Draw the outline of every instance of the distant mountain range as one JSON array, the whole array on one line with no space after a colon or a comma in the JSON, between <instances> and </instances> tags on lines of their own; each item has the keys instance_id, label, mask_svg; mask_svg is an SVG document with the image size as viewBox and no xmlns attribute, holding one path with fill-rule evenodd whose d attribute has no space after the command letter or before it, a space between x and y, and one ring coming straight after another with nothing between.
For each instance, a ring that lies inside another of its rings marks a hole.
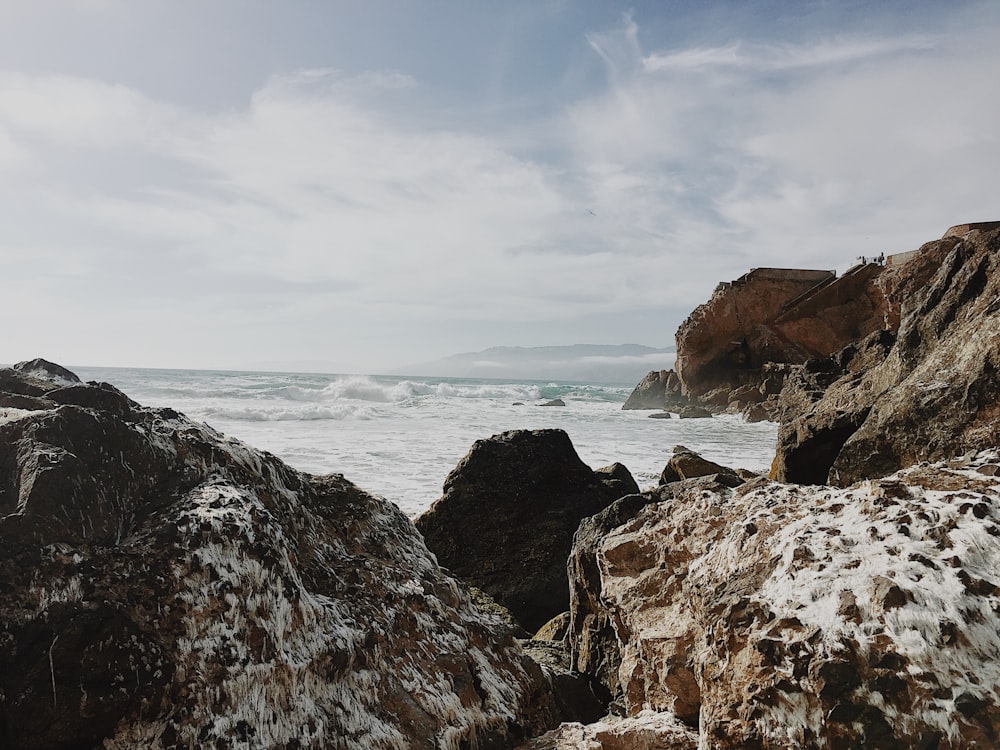
<instances>
[{"instance_id":1,"label":"distant mountain range","mask_svg":"<svg viewBox=\"0 0 1000 750\"><path fill-rule=\"evenodd\" d=\"M477 352L461 353L437 360L399 368L388 374L457 377L492 378L527 380L555 380L575 382L634 385L650 370L669 369L674 366L675 348L654 348L635 344L609 345L578 344L570 346L528 347L494 347Z\"/></svg>"}]
</instances>

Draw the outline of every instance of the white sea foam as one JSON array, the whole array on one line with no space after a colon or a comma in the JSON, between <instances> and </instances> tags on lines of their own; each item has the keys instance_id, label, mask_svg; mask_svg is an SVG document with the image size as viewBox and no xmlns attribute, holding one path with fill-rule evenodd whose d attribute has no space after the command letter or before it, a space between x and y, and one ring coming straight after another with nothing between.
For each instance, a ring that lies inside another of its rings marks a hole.
<instances>
[{"instance_id":1,"label":"white sea foam","mask_svg":"<svg viewBox=\"0 0 1000 750\"><path fill-rule=\"evenodd\" d=\"M80 368L81 378L111 382L140 403L151 406L168 406L261 449L271 451L295 467L312 473L341 473L365 489L388 498L413 516L419 514L439 496L445 478L475 441L511 429L564 428L583 461L595 468L619 461L627 466L641 487L654 485L675 444L683 444L720 464L766 471L773 455L776 426L766 423L746 424L733 415L701 420L648 420L648 412L620 410L632 388L599 385L418 378ZM540 407L540 403L559 397L566 407Z\"/></svg>"}]
</instances>

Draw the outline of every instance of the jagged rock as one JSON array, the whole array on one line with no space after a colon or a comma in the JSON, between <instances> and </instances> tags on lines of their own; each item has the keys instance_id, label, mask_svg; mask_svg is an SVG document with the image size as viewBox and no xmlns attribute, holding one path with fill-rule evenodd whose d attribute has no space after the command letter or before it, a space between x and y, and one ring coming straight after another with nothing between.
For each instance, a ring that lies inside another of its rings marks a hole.
<instances>
[{"instance_id":1,"label":"jagged rock","mask_svg":"<svg viewBox=\"0 0 1000 750\"><path fill-rule=\"evenodd\" d=\"M682 445L678 445L673 448L672 455L662 473L659 480L660 485L701 477L719 475L726 478L719 481L735 481L737 485L743 481L737 473L732 469L710 461Z\"/></svg>"},{"instance_id":2,"label":"jagged rock","mask_svg":"<svg viewBox=\"0 0 1000 750\"><path fill-rule=\"evenodd\" d=\"M681 394L681 384L674 370L650 371L635 388L622 407L623 410L642 409L655 409L662 410L687 403L687 399Z\"/></svg>"},{"instance_id":3,"label":"jagged rock","mask_svg":"<svg viewBox=\"0 0 1000 750\"><path fill-rule=\"evenodd\" d=\"M667 712L642 711L631 717L609 717L593 724L567 723L522 746L519 750L696 750L698 746L698 735Z\"/></svg>"},{"instance_id":4,"label":"jagged rock","mask_svg":"<svg viewBox=\"0 0 1000 750\"><path fill-rule=\"evenodd\" d=\"M661 419L672 419L672 413L665 411L660 412L655 412L647 415L648 418Z\"/></svg>"},{"instance_id":5,"label":"jagged rock","mask_svg":"<svg viewBox=\"0 0 1000 750\"><path fill-rule=\"evenodd\" d=\"M167 409L143 408L107 384L81 384L66 376L43 377L35 366L0 372L6 395L28 395L40 409L3 407L0 417L0 748L49 748L297 747L434 748L453 745L507 748L555 725L556 704L540 674L500 622L479 610L457 582L442 572L408 519L392 504L362 491L339 475L312 477Z\"/></svg>"},{"instance_id":6,"label":"jagged rock","mask_svg":"<svg viewBox=\"0 0 1000 750\"><path fill-rule=\"evenodd\" d=\"M1000 303L1000 230L972 231L960 238L952 236L924 246L913 260L883 276L887 299L901 299L898 334L880 333L827 359L812 362L792 380L781 398L784 423L780 429L774 476L787 481L846 484L865 478L881 476L923 460L934 460L1000 444L1000 415L995 407L1000 395Z\"/></svg>"},{"instance_id":7,"label":"jagged rock","mask_svg":"<svg viewBox=\"0 0 1000 750\"><path fill-rule=\"evenodd\" d=\"M626 483L613 475L605 481L580 460L565 431L551 429L532 431L512 431L477 441L444 482L444 494L415 523L438 561L463 580L483 590L508 609L529 632L534 632L545 622L568 608L569 597L565 566L573 535L580 519L602 510L623 494Z\"/></svg>"},{"instance_id":8,"label":"jagged rock","mask_svg":"<svg viewBox=\"0 0 1000 750\"><path fill-rule=\"evenodd\" d=\"M842 489L779 484L761 479L734 489L693 480L624 499L582 523L569 561L574 591L570 640L576 666L607 682L629 718L656 712L681 719L699 737L697 747L774 750L833 747L930 748L941 750L995 746L1000 722L1000 607L1000 479L981 470L999 463L995 449L959 460L914 466L892 476ZM579 727L561 727L554 736L569 744L535 744L530 747L591 747Z\"/></svg>"}]
</instances>

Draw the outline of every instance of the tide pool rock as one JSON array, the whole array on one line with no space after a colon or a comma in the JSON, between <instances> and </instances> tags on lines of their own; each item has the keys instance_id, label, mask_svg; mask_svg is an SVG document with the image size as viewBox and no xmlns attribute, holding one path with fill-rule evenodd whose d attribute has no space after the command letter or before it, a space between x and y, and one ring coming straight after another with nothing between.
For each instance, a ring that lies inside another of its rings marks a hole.
<instances>
[{"instance_id":1,"label":"tide pool rock","mask_svg":"<svg viewBox=\"0 0 1000 750\"><path fill-rule=\"evenodd\" d=\"M477 609L461 585L441 571L411 523L395 506L360 489L339 475L311 476L168 409L143 408L109 385L41 377L35 368L0 371L5 395L28 394L34 408L0 406L0 748L309 748L375 748L510 747L554 725L553 701L538 667L529 662L502 623Z\"/></svg>"},{"instance_id":2,"label":"tide pool rock","mask_svg":"<svg viewBox=\"0 0 1000 750\"><path fill-rule=\"evenodd\" d=\"M629 720L661 713L666 724L679 718L698 739L697 748L784 750L803 748L963 748L996 746L1000 723L1000 480L995 474L1000 454L992 450L958 459L915 466L885 478L843 488L784 485L760 478L737 488L705 485L706 478L672 484L621 500L580 525L569 568L575 580L569 637L576 668L607 681ZM532 747L620 747L593 739L596 728L563 727L554 735L558 743Z\"/></svg>"},{"instance_id":3,"label":"tide pool rock","mask_svg":"<svg viewBox=\"0 0 1000 750\"><path fill-rule=\"evenodd\" d=\"M572 538L581 519L602 510L634 487L613 474L596 473L580 460L567 434L561 430L510 431L476 442L444 482L444 494L415 523L438 562L461 579L485 591L510 611L530 633L567 608L569 599L566 564Z\"/></svg>"}]
</instances>

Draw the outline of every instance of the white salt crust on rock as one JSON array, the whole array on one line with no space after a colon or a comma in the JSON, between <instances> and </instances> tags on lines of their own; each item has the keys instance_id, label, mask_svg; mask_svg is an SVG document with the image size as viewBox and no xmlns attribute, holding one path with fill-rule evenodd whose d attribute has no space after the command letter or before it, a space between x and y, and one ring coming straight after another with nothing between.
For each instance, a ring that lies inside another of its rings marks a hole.
<instances>
[{"instance_id":1,"label":"white salt crust on rock","mask_svg":"<svg viewBox=\"0 0 1000 750\"><path fill-rule=\"evenodd\" d=\"M917 465L895 475L845 488L794 486L759 480L733 490L680 489L671 497L647 505L600 540L595 560L600 572L600 603L613 628L621 661L616 689L628 715L657 710L683 717L699 734L699 748L997 747L1000 742L1000 488L997 451L987 451L949 462ZM579 631L570 635L575 649L587 646ZM612 747L583 743L559 747Z\"/></svg>"}]
</instances>

